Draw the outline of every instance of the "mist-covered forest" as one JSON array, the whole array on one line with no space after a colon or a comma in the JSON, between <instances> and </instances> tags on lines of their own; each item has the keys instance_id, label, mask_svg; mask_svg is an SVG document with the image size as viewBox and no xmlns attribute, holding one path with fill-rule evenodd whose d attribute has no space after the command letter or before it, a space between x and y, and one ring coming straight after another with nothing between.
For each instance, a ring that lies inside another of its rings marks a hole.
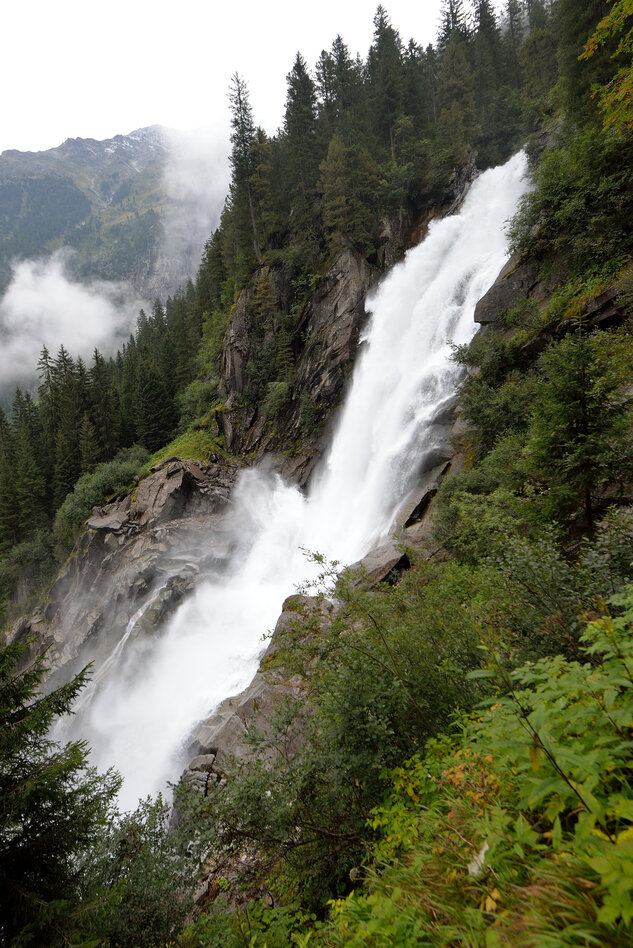
<instances>
[{"instance_id":1,"label":"mist-covered forest","mask_svg":"<svg viewBox=\"0 0 633 948\"><path fill-rule=\"evenodd\" d=\"M43 698L38 692L45 660L18 672L25 645L8 645L0 658L0 945L200 946L627 946L633 937L633 785L631 771L633 652L633 417L631 410L633 272L632 111L633 3L629 0L507 0L499 13L489 0L444 0L436 41L425 48L404 39L379 5L368 56L353 58L341 35L310 65L298 54L288 73L284 126L271 138L257 125L245 81L235 73L230 85L232 179L219 227L207 242L196 280L138 317L136 331L114 357L96 351L89 365L72 355L72 339L40 354L38 392L17 391L9 413L0 412L0 589L7 626L39 603L76 542L93 507L130 491L161 457L226 459L232 454L218 420L228 400L220 363L235 305L246 291L251 350L238 405L259 411L278 451L298 451L284 436L284 419L295 401L306 440L325 428L333 407L297 394L296 366L307 351L302 318L309 300L339 254L351 251L381 275L422 233L436 206L447 210L457 181L503 162L525 146L534 185L509 227L514 261L531 268L533 288L453 356L465 371L459 393L461 471L446 478L433 502L438 557L409 556L408 569L373 588L344 573L336 582L338 611L325 630L316 635L313 614L285 631L271 665L301 682L301 699L282 706L270 734L252 733L252 755L227 768L221 788L203 798L180 786L176 829L161 799L115 817L117 777L85 770L85 745L53 746L47 729L81 691L83 677ZM203 874L208 886L194 907L192 896ZM300 732L299 750L284 753Z\"/></svg>"}]
</instances>

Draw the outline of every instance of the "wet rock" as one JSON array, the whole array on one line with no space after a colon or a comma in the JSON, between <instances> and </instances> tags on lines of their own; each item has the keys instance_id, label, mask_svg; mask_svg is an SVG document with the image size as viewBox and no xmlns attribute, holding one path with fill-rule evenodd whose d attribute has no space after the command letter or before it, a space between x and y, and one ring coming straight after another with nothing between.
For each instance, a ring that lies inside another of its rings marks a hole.
<instances>
[{"instance_id":1,"label":"wet rock","mask_svg":"<svg viewBox=\"0 0 633 948\"><path fill-rule=\"evenodd\" d=\"M536 292L539 286L539 265L533 261L520 262L515 258L511 258L503 267L491 288L487 292L477 303L474 315L475 322L485 325L494 322L500 316L509 311L521 301L528 298Z\"/></svg>"},{"instance_id":2,"label":"wet rock","mask_svg":"<svg viewBox=\"0 0 633 948\"><path fill-rule=\"evenodd\" d=\"M141 610L142 616L136 631L151 634L164 623L203 573L204 552L210 535L217 531L220 552L213 563L221 562L223 548L227 553L230 543L223 519L239 469L238 465L184 461L169 457L156 466L152 475L139 484L135 495L94 509L86 530L62 573L52 587L42 615L26 622L29 629L49 645L47 662L52 671L51 684L68 679L89 661L102 661L122 636L129 622ZM9 634L10 639L21 633L17 627Z\"/></svg>"},{"instance_id":3,"label":"wet rock","mask_svg":"<svg viewBox=\"0 0 633 948\"><path fill-rule=\"evenodd\" d=\"M208 755L214 757L212 771L220 773L228 760L246 758L253 750L247 739L248 730L252 727L263 733L269 733L279 703L288 698L302 698L304 682L291 676L276 662L271 668L271 659L279 650L282 638L288 646L288 636L306 636L318 634L330 623L336 606L329 600L294 594L285 601L270 642L261 660L259 669L250 685L241 693L222 702L213 713L196 728L193 737L196 747L206 748ZM303 734L300 722L296 731L284 745L284 752L292 754L298 750ZM194 762L202 760L207 756L198 754L192 761L185 773L201 768L199 763L194 769ZM267 756L272 757L275 751L268 749Z\"/></svg>"},{"instance_id":4,"label":"wet rock","mask_svg":"<svg viewBox=\"0 0 633 948\"><path fill-rule=\"evenodd\" d=\"M304 486L329 436L323 423L341 401L345 383L350 375L357 353L360 331L366 319L365 297L380 275L380 271L370 266L364 258L349 249L339 254L317 286L300 319L295 336L301 343L301 349L295 353L295 379L285 407L274 425L268 423L262 406L244 405L242 397L262 342L254 339L249 327L249 311L253 303L253 287L247 287L241 294L234 308L224 342L221 365L222 385L227 397L225 408L217 413L218 424L230 451L259 457L266 453L278 453L281 473ZM289 289L281 270L267 269L281 310L290 305ZM307 432L306 411L313 415L314 433Z\"/></svg>"},{"instance_id":5,"label":"wet rock","mask_svg":"<svg viewBox=\"0 0 633 948\"><path fill-rule=\"evenodd\" d=\"M424 517L443 479L450 469L450 461L445 461L432 468L423 475L418 485L410 493L401 505L395 518L391 533L392 538L401 540L405 529L421 521Z\"/></svg>"},{"instance_id":6,"label":"wet rock","mask_svg":"<svg viewBox=\"0 0 633 948\"><path fill-rule=\"evenodd\" d=\"M353 585L363 588L370 588L378 583L395 579L397 574L410 566L408 557L401 547L394 542L388 541L372 549L362 560L348 568L352 578Z\"/></svg>"}]
</instances>

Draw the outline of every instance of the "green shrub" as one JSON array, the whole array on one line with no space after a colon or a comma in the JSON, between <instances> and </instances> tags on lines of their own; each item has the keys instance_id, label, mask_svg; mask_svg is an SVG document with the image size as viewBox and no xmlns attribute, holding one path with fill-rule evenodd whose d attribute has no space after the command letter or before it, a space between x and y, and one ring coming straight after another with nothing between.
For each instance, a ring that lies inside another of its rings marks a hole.
<instances>
[{"instance_id":1,"label":"green shrub","mask_svg":"<svg viewBox=\"0 0 633 948\"><path fill-rule=\"evenodd\" d=\"M620 617L605 615L586 626L582 639L582 662L570 662L559 656L542 660L501 678L502 694L488 701L489 708L462 723L460 735L428 743L425 754L392 773L392 793L373 813L371 825L380 835L368 873L367 888L334 905L331 925L314 943L332 946L473 946L489 948L511 944L517 948L575 948L579 945L623 948L633 940L633 791L628 734L633 718L633 590L612 602Z\"/></svg>"},{"instance_id":2,"label":"green shrub","mask_svg":"<svg viewBox=\"0 0 633 948\"><path fill-rule=\"evenodd\" d=\"M266 389L266 397L263 404L263 409L265 416L268 420L273 421L277 418L287 403L290 396L290 387L287 381L282 381L268 382Z\"/></svg>"},{"instance_id":3,"label":"green shrub","mask_svg":"<svg viewBox=\"0 0 633 948\"><path fill-rule=\"evenodd\" d=\"M160 796L155 800L140 801L136 810L121 817L111 824L94 852L93 883L98 890L112 890L114 898L112 904L107 904L96 924L96 932L102 944L112 948L162 948L173 941L191 911L190 900L199 877L200 855L192 827L173 832L169 830L170 808Z\"/></svg>"},{"instance_id":4,"label":"green shrub","mask_svg":"<svg viewBox=\"0 0 633 948\"><path fill-rule=\"evenodd\" d=\"M176 396L176 402L179 414L179 428L184 431L193 421L206 413L217 401L218 382L196 379L187 386L184 391Z\"/></svg>"},{"instance_id":5,"label":"green shrub","mask_svg":"<svg viewBox=\"0 0 633 948\"><path fill-rule=\"evenodd\" d=\"M535 174L537 188L523 199L522 209L515 218L511 230L513 252L550 257L550 263L558 261L569 271L585 275L593 266L603 267L608 260L613 272L630 253L633 244L632 213L633 208L629 174L633 147L629 138L606 135L595 129L579 131L569 127L556 145L543 156Z\"/></svg>"},{"instance_id":6,"label":"green shrub","mask_svg":"<svg viewBox=\"0 0 633 948\"><path fill-rule=\"evenodd\" d=\"M94 472L82 476L77 482L73 491L66 498L56 513L53 531L56 540L69 549L73 544L86 519L90 516L93 507L102 505L110 495L127 491L131 486L133 479L147 459L148 455L144 448L136 446L120 452L116 460L99 464Z\"/></svg>"},{"instance_id":7,"label":"green shrub","mask_svg":"<svg viewBox=\"0 0 633 948\"><path fill-rule=\"evenodd\" d=\"M54 540L50 531L40 530L29 539L14 546L0 558L0 600L13 594L21 581L27 595L35 589L52 580L58 568L54 553Z\"/></svg>"}]
</instances>

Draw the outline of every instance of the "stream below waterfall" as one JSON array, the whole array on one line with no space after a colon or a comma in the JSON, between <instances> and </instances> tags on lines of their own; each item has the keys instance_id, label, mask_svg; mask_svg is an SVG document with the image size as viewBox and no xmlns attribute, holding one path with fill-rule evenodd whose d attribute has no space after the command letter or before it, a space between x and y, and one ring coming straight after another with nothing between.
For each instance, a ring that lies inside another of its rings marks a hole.
<instances>
[{"instance_id":1,"label":"stream below waterfall","mask_svg":"<svg viewBox=\"0 0 633 948\"><path fill-rule=\"evenodd\" d=\"M330 448L313 479L308 496L260 468L242 472L231 501L230 515L235 527L235 553L222 573L199 585L156 637L133 636L132 622L95 677L73 719L65 719L55 736L64 739L82 737L92 746L92 762L102 769L114 765L125 778L120 800L122 808L132 809L140 798L161 790L182 771L192 731L223 699L244 689L256 672L265 634L274 626L284 600L311 572L303 549L346 563L356 562L387 534L397 509L436 454L446 428L434 423L454 396L459 369L451 360L452 346L469 342L477 329L472 316L477 302L494 281L507 257L506 224L528 187L525 156L521 152L503 166L486 172L473 183L459 213L432 223L424 241L408 252L367 300L368 319L353 377Z\"/></svg>"}]
</instances>

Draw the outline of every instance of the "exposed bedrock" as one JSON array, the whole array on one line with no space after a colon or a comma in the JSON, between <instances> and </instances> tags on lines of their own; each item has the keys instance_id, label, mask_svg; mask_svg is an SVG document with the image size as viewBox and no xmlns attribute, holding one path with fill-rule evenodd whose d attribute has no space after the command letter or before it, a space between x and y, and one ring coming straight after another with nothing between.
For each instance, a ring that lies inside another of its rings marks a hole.
<instances>
[{"instance_id":1,"label":"exposed bedrock","mask_svg":"<svg viewBox=\"0 0 633 948\"><path fill-rule=\"evenodd\" d=\"M284 452L279 458L279 468L285 476L305 486L317 460L329 441L330 431L326 423L342 400L346 381L350 376L358 347L360 332L366 319L366 295L381 274L362 257L349 249L339 254L317 286L312 297L300 316L295 335L301 342L301 351L297 353L293 381L284 407L273 423L267 418L265 404L247 404L245 397L250 368L256 363L259 348L270 340L256 340L250 329L249 312L253 304L254 288L243 290L235 306L224 343L221 369L223 386L227 396L226 406L218 415L218 423L231 453L260 456ZM288 290L281 270L268 270L275 291L277 304L282 312L287 305ZM309 413L313 423L305 422Z\"/></svg>"},{"instance_id":2,"label":"exposed bedrock","mask_svg":"<svg viewBox=\"0 0 633 948\"><path fill-rule=\"evenodd\" d=\"M38 648L47 647L47 662L53 673L51 683L69 677L89 660L97 666L108 655L131 621L135 619L135 634L154 634L203 575L222 568L222 561L230 554L232 539L224 520L239 468L235 465L186 461L170 458L157 465L150 477L140 483L134 495L94 510L84 533L52 589L42 612L19 622L10 637L33 636ZM208 535L214 533L213 555L209 555Z\"/></svg>"}]
</instances>

